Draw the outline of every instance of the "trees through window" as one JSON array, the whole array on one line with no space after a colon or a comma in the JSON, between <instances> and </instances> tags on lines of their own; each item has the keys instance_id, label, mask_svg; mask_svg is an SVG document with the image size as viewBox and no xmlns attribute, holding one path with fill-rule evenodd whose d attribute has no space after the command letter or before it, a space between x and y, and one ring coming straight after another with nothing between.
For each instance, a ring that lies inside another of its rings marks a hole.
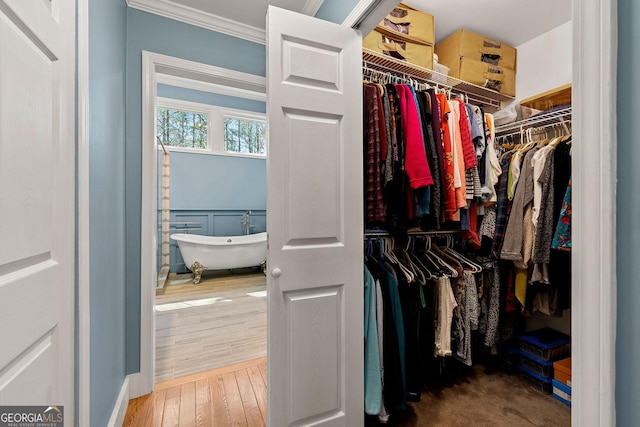
<instances>
[{"instance_id":1,"label":"trees through window","mask_svg":"<svg viewBox=\"0 0 640 427\"><path fill-rule=\"evenodd\" d=\"M157 134L164 145L175 147L206 149L208 145L207 142L207 115L203 113L184 111L166 108L158 108L157 113Z\"/></svg>"},{"instance_id":2,"label":"trees through window","mask_svg":"<svg viewBox=\"0 0 640 427\"><path fill-rule=\"evenodd\" d=\"M157 136L163 144L171 149L184 149L212 153L257 156L266 156L267 149L266 136L266 119L264 114L197 103L166 98L158 98L156 116Z\"/></svg>"},{"instance_id":3,"label":"trees through window","mask_svg":"<svg viewBox=\"0 0 640 427\"><path fill-rule=\"evenodd\" d=\"M265 155L266 151L265 135L266 125L264 121L260 121L248 119L232 117L225 117L224 122L224 147L225 151L238 153L259 154Z\"/></svg>"}]
</instances>

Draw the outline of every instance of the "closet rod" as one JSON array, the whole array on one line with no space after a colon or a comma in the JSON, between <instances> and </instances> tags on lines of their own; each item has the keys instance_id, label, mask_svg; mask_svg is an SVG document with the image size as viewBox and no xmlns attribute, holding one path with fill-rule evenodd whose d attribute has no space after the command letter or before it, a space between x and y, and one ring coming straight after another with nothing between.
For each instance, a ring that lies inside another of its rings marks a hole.
<instances>
[{"instance_id":1,"label":"closet rod","mask_svg":"<svg viewBox=\"0 0 640 427\"><path fill-rule=\"evenodd\" d=\"M435 71L412 64L363 48L363 70L369 69L388 73L389 77L393 79L395 77L407 80L414 80L420 83L425 83L433 87L449 89L456 93L464 94L473 103L500 108L502 101L513 101L515 98L489 89L466 82Z\"/></svg>"},{"instance_id":2,"label":"closet rod","mask_svg":"<svg viewBox=\"0 0 640 427\"><path fill-rule=\"evenodd\" d=\"M523 135L527 129L533 129L534 133L541 131L548 128L554 127L558 127L562 126L566 134L570 134L571 132L567 126L566 122L561 120L556 123L552 123L546 124L539 126L525 128L521 129L517 129L510 132L497 134L496 135L497 138L506 138L511 137L517 135Z\"/></svg>"},{"instance_id":3,"label":"closet rod","mask_svg":"<svg viewBox=\"0 0 640 427\"><path fill-rule=\"evenodd\" d=\"M536 128L541 128L565 124L567 121L571 122L572 112L572 107L570 106L565 108L548 112L544 112L523 120L498 126L496 126L495 132L496 136L505 136L519 133L524 129L533 127Z\"/></svg>"},{"instance_id":4,"label":"closet rod","mask_svg":"<svg viewBox=\"0 0 640 427\"><path fill-rule=\"evenodd\" d=\"M431 231L419 231L407 232L407 236L422 236L445 235L456 234L460 233L460 230L433 230ZM391 236L389 232L381 230L365 230L364 235L364 239L371 237L387 237Z\"/></svg>"}]
</instances>

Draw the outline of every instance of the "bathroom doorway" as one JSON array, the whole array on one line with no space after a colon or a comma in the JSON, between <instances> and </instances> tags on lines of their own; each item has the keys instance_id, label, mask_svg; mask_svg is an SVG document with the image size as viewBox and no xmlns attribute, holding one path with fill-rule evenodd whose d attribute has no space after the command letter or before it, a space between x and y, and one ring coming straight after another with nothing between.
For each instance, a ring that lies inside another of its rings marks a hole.
<instances>
[{"instance_id":1,"label":"bathroom doorway","mask_svg":"<svg viewBox=\"0 0 640 427\"><path fill-rule=\"evenodd\" d=\"M263 270L266 254L266 119L264 96L248 95L235 89L158 73L155 88L155 124L157 147L156 179L157 203L156 286L154 311L155 325L155 382L161 382L242 362L266 357L266 279Z\"/></svg>"}]
</instances>

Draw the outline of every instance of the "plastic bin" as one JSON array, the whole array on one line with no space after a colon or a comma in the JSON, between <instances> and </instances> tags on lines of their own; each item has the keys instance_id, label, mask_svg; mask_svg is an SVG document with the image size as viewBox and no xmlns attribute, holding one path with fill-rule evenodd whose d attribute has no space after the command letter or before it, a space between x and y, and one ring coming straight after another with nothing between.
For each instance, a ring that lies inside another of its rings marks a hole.
<instances>
[{"instance_id":1,"label":"plastic bin","mask_svg":"<svg viewBox=\"0 0 640 427\"><path fill-rule=\"evenodd\" d=\"M553 394L552 392L554 398L568 406L571 407L571 387L568 386L554 379L552 380Z\"/></svg>"},{"instance_id":2,"label":"plastic bin","mask_svg":"<svg viewBox=\"0 0 640 427\"><path fill-rule=\"evenodd\" d=\"M547 394L552 394L553 389L552 382L552 378L546 378L542 377L534 372L519 364L518 368L521 372L521 377L525 380L534 388L542 393Z\"/></svg>"},{"instance_id":3,"label":"plastic bin","mask_svg":"<svg viewBox=\"0 0 640 427\"><path fill-rule=\"evenodd\" d=\"M520 349L519 352L519 361L521 366L523 366L531 371L536 373L542 377L547 378L553 378L554 374L554 363L550 361L541 360L536 358L528 353Z\"/></svg>"},{"instance_id":4,"label":"plastic bin","mask_svg":"<svg viewBox=\"0 0 640 427\"><path fill-rule=\"evenodd\" d=\"M570 337L550 328L543 328L524 335L520 336L520 349L538 359L546 361L553 361L565 358L570 355Z\"/></svg>"},{"instance_id":5,"label":"plastic bin","mask_svg":"<svg viewBox=\"0 0 640 427\"><path fill-rule=\"evenodd\" d=\"M440 74L435 74L432 76L432 80L436 83L447 84L447 77L449 73L450 68L446 66L434 61L434 71Z\"/></svg>"}]
</instances>

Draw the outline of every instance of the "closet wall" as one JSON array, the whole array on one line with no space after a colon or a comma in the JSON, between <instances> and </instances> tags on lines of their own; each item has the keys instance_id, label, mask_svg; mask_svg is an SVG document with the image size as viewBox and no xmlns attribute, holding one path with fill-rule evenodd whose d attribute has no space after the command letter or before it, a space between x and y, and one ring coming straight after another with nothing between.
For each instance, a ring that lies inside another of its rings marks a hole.
<instances>
[{"instance_id":1,"label":"closet wall","mask_svg":"<svg viewBox=\"0 0 640 427\"><path fill-rule=\"evenodd\" d=\"M569 21L537 37L517 46L518 54L516 86L516 96L518 100L524 99L571 82L572 78L572 21Z\"/></svg>"}]
</instances>

